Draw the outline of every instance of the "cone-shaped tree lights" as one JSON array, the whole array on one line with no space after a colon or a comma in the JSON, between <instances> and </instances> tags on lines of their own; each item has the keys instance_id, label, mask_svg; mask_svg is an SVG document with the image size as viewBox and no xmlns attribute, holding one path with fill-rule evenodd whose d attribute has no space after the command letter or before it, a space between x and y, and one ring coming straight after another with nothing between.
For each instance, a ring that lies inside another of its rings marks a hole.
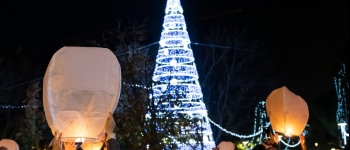
<instances>
[{"instance_id":1,"label":"cone-shaped tree lights","mask_svg":"<svg viewBox=\"0 0 350 150\"><path fill-rule=\"evenodd\" d=\"M109 50L105 48L83 47L63 47L54 54L46 71L43 86L43 99L45 115L49 126L53 134L57 131L58 133L62 132L62 141L83 141L90 144L98 141L105 131L104 124L108 116L108 112L114 112L118 103L121 84L121 74L119 62L114 54Z\"/></svg>"},{"instance_id":2,"label":"cone-shaped tree lights","mask_svg":"<svg viewBox=\"0 0 350 150\"><path fill-rule=\"evenodd\" d=\"M153 80L153 92L154 104L160 109L174 113L173 117L182 117L195 120L200 127L200 129L195 129L190 126L184 127L182 123L174 123L179 125L179 129L182 135L187 134L201 134L200 144L201 143L200 149L210 149L216 146L213 140L211 127L207 115L207 110L202 100L203 96L198 80L198 75L194 59L192 50L190 46L190 41L187 30L182 7L179 0L168 0L166 6L163 27L159 43L160 45L156 61L156 65L152 80ZM177 142L180 149L188 149L188 143L194 143L199 141L179 141ZM167 102L161 102L164 97L168 98ZM162 117L162 113L157 113L158 117ZM185 130L188 132L181 132L181 131Z\"/></svg>"}]
</instances>

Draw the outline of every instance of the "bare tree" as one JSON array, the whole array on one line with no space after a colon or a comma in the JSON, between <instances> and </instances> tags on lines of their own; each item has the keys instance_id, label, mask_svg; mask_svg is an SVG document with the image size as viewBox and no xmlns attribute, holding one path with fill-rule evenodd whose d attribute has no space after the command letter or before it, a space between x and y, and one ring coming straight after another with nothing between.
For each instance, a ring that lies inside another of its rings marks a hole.
<instances>
[{"instance_id":1,"label":"bare tree","mask_svg":"<svg viewBox=\"0 0 350 150\"><path fill-rule=\"evenodd\" d=\"M265 89L276 82L268 76L271 72L266 54L263 50L263 45L260 40L250 40L248 28L237 29L233 27L223 27L221 28L211 28L210 33L205 41L204 47L200 53L196 53L199 59L196 59L197 64L201 64L199 66L200 81L204 96L204 100L207 106L216 106L214 107L209 107L209 118L221 126L235 133L246 134L253 132L254 113L254 109L258 102L264 99L262 91L267 90ZM217 144L224 133L217 128L214 127L214 138Z\"/></svg>"},{"instance_id":2,"label":"bare tree","mask_svg":"<svg viewBox=\"0 0 350 150\"><path fill-rule=\"evenodd\" d=\"M41 88L39 85L40 82L34 82L36 83L32 83L27 87L26 94L26 98L21 102L25 104L26 104L25 115L21 117L22 118L16 121L18 128L15 137L18 141L21 147L21 149L29 149L38 148L39 144L39 141L43 139L42 135L42 131L48 127L47 125L45 116L42 110L39 109L42 107L42 101L40 98L39 100Z\"/></svg>"},{"instance_id":3,"label":"bare tree","mask_svg":"<svg viewBox=\"0 0 350 150\"><path fill-rule=\"evenodd\" d=\"M119 102L114 116L117 124L116 131L118 140L119 140L122 148L129 149L145 149L150 142L147 135L148 127L146 123L146 114L149 108L150 101L149 97L149 93L151 85L151 80L154 64L148 51L149 49L142 44L143 41L144 43L146 31L143 23L139 23L131 21L125 23L118 19L116 29L107 31L104 37L103 45L107 47L113 51L118 59L122 69L122 87Z\"/></svg>"},{"instance_id":4,"label":"bare tree","mask_svg":"<svg viewBox=\"0 0 350 150\"><path fill-rule=\"evenodd\" d=\"M23 112L23 108L19 109L12 109L17 106L22 105L22 101L25 96L26 87L21 84L25 81L32 80L33 74L36 74L38 69L34 64L35 60L31 59L27 54L23 53L22 47L19 46L14 49L6 50L9 53L1 53L0 56L0 105L9 106L6 108L0 108L0 138L14 138L14 135L17 129L21 124L15 124Z\"/></svg>"}]
</instances>

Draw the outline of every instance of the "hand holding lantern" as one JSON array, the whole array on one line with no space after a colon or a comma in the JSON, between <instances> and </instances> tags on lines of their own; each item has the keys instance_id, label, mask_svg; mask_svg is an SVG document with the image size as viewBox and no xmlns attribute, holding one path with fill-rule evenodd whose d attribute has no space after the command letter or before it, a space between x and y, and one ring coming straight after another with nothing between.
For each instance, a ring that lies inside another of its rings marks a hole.
<instances>
[{"instance_id":1,"label":"hand holding lantern","mask_svg":"<svg viewBox=\"0 0 350 150\"><path fill-rule=\"evenodd\" d=\"M106 121L105 126L107 137L106 136L106 141L109 139L114 138L115 140L116 136L114 132L113 134L114 129L116 126L116 125L115 121L111 112L109 112L109 115Z\"/></svg>"}]
</instances>

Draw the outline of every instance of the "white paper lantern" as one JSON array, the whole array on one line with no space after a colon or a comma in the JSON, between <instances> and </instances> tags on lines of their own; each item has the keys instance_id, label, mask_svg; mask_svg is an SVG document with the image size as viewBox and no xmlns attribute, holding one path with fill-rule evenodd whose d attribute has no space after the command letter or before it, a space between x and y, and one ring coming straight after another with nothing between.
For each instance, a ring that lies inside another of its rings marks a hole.
<instances>
[{"instance_id":1,"label":"white paper lantern","mask_svg":"<svg viewBox=\"0 0 350 150\"><path fill-rule=\"evenodd\" d=\"M234 150L235 148L235 146L232 142L228 141L222 141L222 143L221 141L217 147L219 147L219 150Z\"/></svg>"},{"instance_id":2,"label":"white paper lantern","mask_svg":"<svg viewBox=\"0 0 350 150\"><path fill-rule=\"evenodd\" d=\"M14 141L10 139L3 139L1 140L0 141L0 147L5 147L9 150L20 150L18 144Z\"/></svg>"},{"instance_id":3,"label":"white paper lantern","mask_svg":"<svg viewBox=\"0 0 350 150\"><path fill-rule=\"evenodd\" d=\"M62 133L62 141L73 141L77 138L85 138L85 142L94 142L98 140L104 132L104 124L108 116L108 112L114 112L118 103L121 85L121 71L119 63L115 55L110 50L105 48L85 47L63 47L54 54L45 73L43 89L43 99L45 115L49 126L53 134L57 131Z\"/></svg>"},{"instance_id":4,"label":"white paper lantern","mask_svg":"<svg viewBox=\"0 0 350 150\"><path fill-rule=\"evenodd\" d=\"M283 86L283 87L277 89L271 92L266 101L266 108L267 114L270 120L272 128L277 132L281 133L287 136L299 136L303 131L307 123L309 116L308 105L300 96L296 95L290 91L287 87Z\"/></svg>"}]
</instances>

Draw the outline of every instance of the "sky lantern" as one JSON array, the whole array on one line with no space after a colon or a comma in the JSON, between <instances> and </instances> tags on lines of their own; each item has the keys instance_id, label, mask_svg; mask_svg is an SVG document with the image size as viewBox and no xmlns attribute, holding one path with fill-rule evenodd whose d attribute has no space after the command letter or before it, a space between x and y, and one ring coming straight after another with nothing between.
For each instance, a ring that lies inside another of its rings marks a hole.
<instances>
[{"instance_id":1,"label":"sky lantern","mask_svg":"<svg viewBox=\"0 0 350 150\"><path fill-rule=\"evenodd\" d=\"M217 147L220 149L218 150L234 150L235 148L235 147L234 143L233 143L229 141L222 141L222 143L221 141Z\"/></svg>"},{"instance_id":2,"label":"sky lantern","mask_svg":"<svg viewBox=\"0 0 350 150\"><path fill-rule=\"evenodd\" d=\"M283 87L273 90L267 98L266 103L266 108L267 114L270 120L273 130L279 133L281 133L287 136L299 136L303 131L307 123L309 116L308 106L306 102L299 96L290 91L287 87L283 86Z\"/></svg>"},{"instance_id":3,"label":"sky lantern","mask_svg":"<svg viewBox=\"0 0 350 150\"><path fill-rule=\"evenodd\" d=\"M109 49L92 47L63 47L54 54L50 61L44 77L43 99L45 115L49 126L53 134L57 131L62 133L62 141L69 141L73 142L78 139L84 139L85 142L98 142L104 131L104 124L108 116L108 112L114 112L118 103L121 85L121 71L119 63L115 55Z\"/></svg>"},{"instance_id":4,"label":"sky lantern","mask_svg":"<svg viewBox=\"0 0 350 150\"><path fill-rule=\"evenodd\" d=\"M14 141L10 139L3 139L1 140L0 141L0 147L4 147L8 149L9 150L20 150L19 147L19 145Z\"/></svg>"}]
</instances>

